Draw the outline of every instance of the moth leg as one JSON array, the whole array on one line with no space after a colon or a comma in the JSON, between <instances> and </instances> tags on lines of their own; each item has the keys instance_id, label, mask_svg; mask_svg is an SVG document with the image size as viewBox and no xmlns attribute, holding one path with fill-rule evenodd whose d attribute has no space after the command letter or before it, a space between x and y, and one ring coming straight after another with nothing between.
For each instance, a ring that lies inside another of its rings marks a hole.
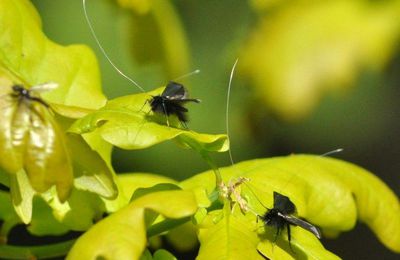
<instances>
[{"instance_id":1,"label":"moth leg","mask_svg":"<svg viewBox=\"0 0 400 260\"><path fill-rule=\"evenodd\" d=\"M288 223L286 223L288 238L289 245L290 249L294 254L295 252L294 253L293 249L291 245L291 235L290 224Z\"/></svg>"},{"instance_id":2,"label":"moth leg","mask_svg":"<svg viewBox=\"0 0 400 260\"><path fill-rule=\"evenodd\" d=\"M141 108L138 112L141 112L147 103L149 103L149 99L147 99L144 103Z\"/></svg>"},{"instance_id":3,"label":"moth leg","mask_svg":"<svg viewBox=\"0 0 400 260\"><path fill-rule=\"evenodd\" d=\"M280 229L282 229L278 227L277 229L276 227L276 232L274 238L273 243L276 243L278 237L280 233Z\"/></svg>"},{"instance_id":4,"label":"moth leg","mask_svg":"<svg viewBox=\"0 0 400 260\"><path fill-rule=\"evenodd\" d=\"M164 102L162 104L163 109L167 124L168 127L170 127L169 120L168 116L167 109Z\"/></svg>"},{"instance_id":5,"label":"moth leg","mask_svg":"<svg viewBox=\"0 0 400 260\"><path fill-rule=\"evenodd\" d=\"M181 121L180 122L182 127L186 130L188 130L189 129L186 123L187 122Z\"/></svg>"}]
</instances>

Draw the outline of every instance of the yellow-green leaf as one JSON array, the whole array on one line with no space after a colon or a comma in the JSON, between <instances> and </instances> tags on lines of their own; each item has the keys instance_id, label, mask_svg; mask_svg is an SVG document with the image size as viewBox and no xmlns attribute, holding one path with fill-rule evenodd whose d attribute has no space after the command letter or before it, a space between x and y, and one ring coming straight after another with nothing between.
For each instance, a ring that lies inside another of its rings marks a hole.
<instances>
[{"instance_id":1,"label":"yellow-green leaf","mask_svg":"<svg viewBox=\"0 0 400 260\"><path fill-rule=\"evenodd\" d=\"M75 175L74 184L75 187L82 190L87 190L100 195L105 198L112 199L118 195L117 188L113 180L113 175L112 171L96 151L92 150L82 137L77 135L72 134L67 136L67 139L71 152L74 168Z\"/></svg>"},{"instance_id":2,"label":"yellow-green leaf","mask_svg":"<svg viewBox=\"0 0 400 260\"><path fill-rule=\"evenodd\" d=\"M241 187L243 197L248 200L250 207L260 215L266 212L266 208L260 204L260 200L267 208L272 208L273 202L273 192L276 191L289 197L296 206L298 215L327 231L338 233L349 230L356 224L357 219L369 226L383 244L395 252L400 252L400 206L398 198L384 183L371 173L355 165L335 159L309 155L292 155L292 156L246 161L233 166L220 169L223 178L226 182L240 176L250 178L249 182ZM214 188L213 172L209 171L182 182L181 186L185 189L191 189L204 186L210 194ZM298 238L299 248L306 248ZM303 252L308 255L308 251Z\"/></svg>"},{"instance_id":3,"label":"yellow-green leaf","mask_svg":"<svg viewBox=\"0 0 400 260\"><path fill-rule=\"evenodd\" d=\"M265 232L265 228L260 235L262 238L256 249L261 253L261 254L270 259L313 259L317 260L321 259L332 260L338 260L340 258L324 248L320 241L311 233L303 229L295 227L291 227L291 232L292 238L290 242L290 247L287 237L286 232L282 232L281 236L274 243L276 231L273 228Z\"/></svg>"},{"instance_id":4,"label":"yellow-green leaf","mask_svg":"<svg viewBox=\"0 0 400 260\"><path fill-rule=\"evenodd\" d=\"M42 31L40 17L29 0L0 0L0 69L15 83L22 83L27 87L48 82L56 82L59 86L56 90L44 95L45 99L50 102L92 109L96 109L104 105L106 100L101 91L100 84L100 78L97 61L92 51L85 46L81 45L62 46L55 43L48 39Z\"/></svg>"},{"instance_id":5,"label":"yellow-green leaf","mask_svg":"<svg viewBox=\"0 0 400 260\"><path fill-rule=\"evenodd\" d=\"M118 188L119 193L117 198L113 200L104 200L108 212L114 212L127 205L129 202L135 190L139 188L148 188L160 183L171 183L176 184L177 182L171 179L164 176L146 173L127 173L123 174L117 174L116 181Z\"/></svg>"},{"instance_id":6,"label":"yellow-green leaf","mask_svg":"<svg viewBox=\"0 0 400 260\"><path fill-rule=\"evenodd\" d=\"M229 203L226 203L223 210L219 210L218 214L224 215L216 224L214 214L207 215L207 218L212 218L212 220L205 220L203 221L213 223L206 227L202 226L199 230L200 249L197 259L201 260L206 259L264 259L256 250L259 239L256 232L254 232L255 226L251 224L250 217L249 215L245 216L236 210L232 212ZM256 219L254 215L252 219Z\"/></svg>"},{"instance_id":7,"label":"yellow-green leaf","mask_svg":"<svg viewBox=\"0 0 400 260\"><path fill-rule=\"evenodd\" d=\"M108 102L106 106L95 112L90 114L74 123L68 131L80 134L91 132L97 129L104 140L118 147L125 149L141 149L172 139L176 140L181 145L203 151L216 151L221 152L228 150L228 143L226 135L214 135L200 134L189 130L178 128L172 126L180 126L176 118L170 115L169 120L171 126L167 126L164 115L153 114L150 109L147 103L151 96L159 95L164 88L159 88L151 92L121 97Z\"/></svg>"},{"instance_id":8,"label":"yellow-green leaf","mask_svg":"<svg viewBox=\"0 0 400 260\"><path fill-rule=\"evenodd\" d=\"M189 191L165 191L161 192L157 192L146 195L134 201L127 206L98 223L86 233L80 237L68 255L67 259L97 259L100 257L110 260L114 259L119 260L124 260L139 259L143 252L146 246L146 237L145 214L147 210L158 213L167 218L177 219L193 215L197 209L197 204L193 193Z\"/></svg>"},{"instance_id":9,"label":"yellow-green leaf","mask_svg":"<svg viewBox=\"0 0 400 260\"><path fill-rule=\"evenodd\" d=\"M15 210L17 214L26 225L31 221L32 215L32 203L35 192L30 183L28 179L27 175L24 170L20 170L15 174L10 177L10 191L12 198L12 202Z\"/></svg>"},{"instance_id":10,"label":"yellow-green leaf","mask_svg":"<svg viewBox=\"0 0 400 260\"><path fill-rule=\"evenodd\" d=\"M0 162L0 167L8 171L10 175L17 173L15 177L11 176L10 186L14 204L19 215L25 223L29 222L31 215L32 198L36 191L42 192L46 191L52 196L56 194L48 189L53 185L57 186L58 197L64 202L68 197L72 186L72 165L66 150L64 134L49 109L42 107L40 103L33 102L29 105L12 103L8 94L14 84L20 84L27 88L46 82L53 82L57 84L58 88L41 96L56 112L68 117L76 118L81 117L91 111L104 105L106 101L100 86L100 78L97 61L91 50L82 45L61 46L51 41L44 35L40 18L31 2L26 0L0 0L0 89L1 117L5 119L1 127L0 146L2 152ZM91 160L91 170L87 167L81 169L89 173L75 172L80 178L76 183L82 188L96 192L107 197L115 196L112 180L103 178L110 175L100 166L105 164L91 155L87 155ZM106 144L106 149L101 149L96 141L96 145L101 156L106 155L111 148ZM23 176L29 175L30 182L25 182ZM86 180L82 182L82 177L89 176ZM103 158L108 164L109 158ZM96 140L90 136L89 141ZM59 211L66 209L60 206ZM25 172L21 176L21 168ZM98 182L92 181L91 176ZM48 201L56 199L52 197Z\"/></svg>"}]
</instances>

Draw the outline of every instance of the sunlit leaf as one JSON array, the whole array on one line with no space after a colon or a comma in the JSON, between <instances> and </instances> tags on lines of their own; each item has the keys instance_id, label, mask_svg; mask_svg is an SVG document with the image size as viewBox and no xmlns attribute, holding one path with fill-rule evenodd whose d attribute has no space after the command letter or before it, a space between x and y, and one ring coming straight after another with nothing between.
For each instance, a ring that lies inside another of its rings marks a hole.
<instances>
[{"instance_id":1,"label":"sunlit leaf","mask_svg":"<svg viewBox=\"0 0 400 260\"><path fill-rule=\"evenodd\" d=\"M5 0L0 0L0 89L1 117L5 119L1 127L0 145L3 152L0 160L1 166L11 174L15 175L4 179L2 174L1 181L10 186L13 202L18 214L25 223L29 223L32 213L32 199L36 191L57 195L48 189L56 184L59 198L63 201L67 199L72 186L72 163L67 153L64 133L54 117L53 111L67 117L74 118L81 117L104 105L106 100L100 89L100 77L96 59L91 50L84 46L74 45L64 47L52 42L43 34L40 18L30 1L24 0L17 1ZM87 159L89 163L84 165L79 160L75 160L75 172L79 178L76 182L77 186L110 198L115 196L116 192L109 169L110 165L109 158L103 158L109 168L86 147L83 151L89 152L79 159ZM28 106L12 103L8 94L14 84L20 84L27 88L46 82L53 82L59 87L51 92L41 94L41 98L52 107L52 111L38 102ZM103 142L104 150L100 145L100 141L90 145L95 145L100 156L110 155L111 146ZM22 134L13 140L24 140L19 143L12 143L11 133L15 135ZM96 141L92 134L84 137L86 141ZM87 145L79 141L80 148ZM25 182L27 174L31 182ZM21 139L24 134L31 137ZM59 211L66 210L60 206ZM46 200L52 201L53 197Z\"/></svg>"},{"instance_id":2,"label":"sunlit leaf","mask_svg":"<svg viewBox=\"0 0 400 260\"><path fill-rule=\"evenodd\" d=\"M96 151L92 150L82 137L77 135L68 135L67 138L69 146L71 150L75 176L74 183L75 187L82 190L87 190L99 194L105 198L112 199L117 196L117 188L113 180L112 172L109 168L104 160L98 155Z\"/></svg>"},{"instance_id":3,"label":"sunlit leaf","mask_svg":"<svg viewBox=\"0 0 400 260\"><path fill-rule=\"evenodd\" d=\"M323 95L333 90L341 91L351 86L363 70L378 71L383 69L393 55L400 32L400 1L355 1L335 0L337 1L325 1L289 3L270 12L266 12L244 47L240 61L241 71L251 80L255 87L258 95L273 112L286 119L292 120L301 118L308 114L317 104Z\"/></svg>"},{"instance_id":4,"label":"sunlit leaf","mask_svg":"<svg viewBox=\"0 0 400 260\"><path fill-rule=\"evenodd\" d=\"M79 134L89 133L99 128L99 133L104 140L118 147L125 149L142 149L172 139L176 140L180 144L184 146L193 147L198 150L213 151L221 152L228 150L228 143L226 135L214 135L200 134L196 132L174 127L172 125L179 125L178 120L171 115L169 119L171 126L166 126L166 120L164 115L153 114L146 102L153 96L161 93L164 88L160 88L148 93L139 94L121 97L108 102L106 106L95 112L75 122L69 130L70 131Z\"/></svg>"},{"instance_id":5,"label":"sunlit leaf","mask_svg":"<svg viewBox=\"0 0 400 260\"><path fill-rule=\"evenodd\" d=\"M261 237L261 240L257 247L257 249L261 254L270 259L316 259L314 260L323 259L342 259L327 250L326 250L320 242L317 237L305 230L300 228L291 228L291 232L292 238L289 245L287 237L286 232L282 232L281 237L274 242L276 233L274 229L267 232L261 228L259 232Z\"/></svg>"},{"instance_id":6,"label":"sunlit leaf","mask_svg":"<svg viewBox=\"0 0 400 260\"><path fill-rule=\"evenodd\" d=\"M201 245L197 259L265 259L260 255L259 255L256 249L258 241L257 233L254 230L255 226L250 224L249 217L240 213L236 214L231 212L229 203L226 204L223 210L218 210L219 214L223 215L220 220L216 223L214 215L208 215L207 218L213 218L208 222L212 223L207 227L203 227L199 229L199 239Z\"/></svg>"},{"instance_id":7,"label":"sunlit leaf","mask_svg":"<svg viewBox=\"0 0 400 260\"><path fill-rule=\"evenodd\" d=\"M134 201L124 208L106 218L98 223L86 233L80 237L68 255L67 259L95 259L102 257L109 260L116 259L120 260L129 259L138 259L142 254L146 246L146 228L144 220L146 211L149 210L159 213L165 217L174 219L181 218L193 215L197 209L197 204L193 193L189 191L164 191L149 194Z\"/></svg>"},{"instance_id":8,"label":"sunlit leaf","mask_svg":"<svg viewBox=\"0 0 400 260\"><path fill-rule=\"evenodd\" d=\"M15 174L10 177L10 192L12 197L12 201L15 210L17 214L26 225L31 221L32 215L32 202L35 192L30 183L27 175L24 170L20 170Z\"/></svg>"},{"instance_id":9,"label":"sunlit leaf","mask_svg":"<svg viewBox=\"0 0 400 260\"><path fill-rule=\"evenodd\" d=\"M128 174L118 174L116 181L118 188L119 193L117 198L113 200L105 200L106 208L108 212L114 212L125 206L129 203L132 196L135 190L139 188L147 188L155 185L161 183L169 183L176 184L177 182L169 178L162 176L153 174L139 173L132 173Z\"/></svg>"},{"instance_id":10,"label":"sunlit leaf","mask_svg":"<svg viewBox=\"0 0 400 260\"><path fill-rule=\"evenodd\" d=\"M92 51L85 46L81 45L61 46L51 41L43 34L40 18L30 1L26 0L0 0L0 69L15 83L19 82L27 86L31 86L47 82L55 82L60 86L54 91L44 94L44 98L50 102L92 109L96 109L104 105L106 100L101 91L100 84L100 78L97 61Z\"/></svg>"},{"instance_id":11,"label":"sunlit leaf","mask_svg":"<svg viewBox=\"0 0 400 260\"><path fill-rule=\"evenodd\" d=\"M91 227L97 221L102 218L102 216L106 210L105 209L104 203L98 195L90 192L74 189L72 190L71 195L66 202L62 203L56 198L54 196L54 189L40 195L52 209L52 213L55 219L70 230L81 231L85 231Z\"/></svg>"},{"instance_id":12,"label":"sunlit leaf","mask_svg":"<svg viewBox=\"0 0 400 260\"><path fill-rule=\"evenodd\" d=\"M243 197L248 200L250 207L260 215L266 212L266 208L260 204L259 200L267 207L272 208L274 190L289 197L296 205L298 216L302 217L325 230L338 233L352 229L358 220L368 225L384 245L396 252L400 252L400 206L398 198L383 182L366 170L352 164L335 159L309 155L291 155L293 156L246 161L233 166L220 169L223 178L226 182L240 176L250 178L249 182L241 187ZM214 188L213 173L209 171L182 182L181 186L185 189L191 189L202 186L210 193ZM299 247L307 250L298 238ZM293 226L293 230L299 228Z\"/></svg>"},{"instance_id":13,"label":"sunlit leaf","mask_svg":"<svg viewBox=\"0 0 400 260\"><path fill-rule=\"evenodd\" d=\"M151 193L156 192L172 190L180 190L180 187L174 184L170 183L160 183L151 187L145 188L140 188L136 189L131 198L131 201L135 200L141 197Z\"/></svg>"},{"instance_id":14,"label":"sunlit leaf","mask_svg":"<svg viewBox=\"0 0 400 260\"><path fill-rule=\"evenodd\" d=\"M173 229L172 229L167 233L166 238L171 245L178 251L182 252L186 252L191 250L197 246L198 242L196 231L196 229L192 222L188 222L184 224Z\"/></svg>"}]
</instances>

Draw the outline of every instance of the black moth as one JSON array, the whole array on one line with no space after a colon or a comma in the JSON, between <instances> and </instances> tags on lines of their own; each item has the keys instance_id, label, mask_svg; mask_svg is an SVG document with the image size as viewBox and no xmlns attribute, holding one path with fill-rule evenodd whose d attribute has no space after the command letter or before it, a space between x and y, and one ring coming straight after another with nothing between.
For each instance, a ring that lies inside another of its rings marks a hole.
<instances>
[{"instance_id":1,"label":"black moth","mask_svg":"<svg viewBox=\"0 0 400 260\"><path fill-rule=\"evenodd\" d=\"M188 98L188 92L183 85L175 82L170 81L161 95L153 96L150 102L151 109L154 113L165 114L167 121L167 125L169 126L168 116L172 115L176 115L180 122L186 127L186 123L188 120L186 113L188 112L188 109L183 106L186 102L194 102L198 103L201 101L198 99L192 99Z\"/></svg>"},{"instance_id":2,"label":"black moth","mask_svg":"<svg viewBox=\"0 0 400 260\"><path fill-rule=\"evenodd\" d=\"M260 216L260 220L261 219L265 225L275 227L276 231L275 241L286 225L288 235L289 247L291 239L290 225L299 226L304 229L314 234L317 238L321 239L321 233L319 229L313 225L306 221L298 218L292 215L296 210L294 203L286 196L274 191L273 195L274 197L274 207L268 210L264 215Z\"/></svg>"}]
</instances>

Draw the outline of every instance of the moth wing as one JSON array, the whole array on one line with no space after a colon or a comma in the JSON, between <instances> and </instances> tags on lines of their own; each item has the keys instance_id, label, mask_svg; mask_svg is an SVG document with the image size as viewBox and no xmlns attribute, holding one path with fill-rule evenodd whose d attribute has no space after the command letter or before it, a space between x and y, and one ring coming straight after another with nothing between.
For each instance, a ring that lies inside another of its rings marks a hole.
<instances>
[{"instance_id":1,"label":"moth wing","mask_svg":"<svg viewBox=\"0 0 400 260\"><path fill-rule=\"evenodd\" d=\"M0 167L9 173L14 174L23 168L23 160L25 140L29 126L29 109L24 105L18 105L18 102L7 94L6 96L0 99L0 112L1 116L0 133Z\"/></svg>"},{"instance_id":2,"label":"moth wing","mask_svg":"<svg viewBox=\"0 0 400 260\"><path fill-rule=\"evenodd\" d=\"M284 214L293 214L296 210L296 208L294 204L288 197L283 195L279 193L274 191L273 195L274 197L274 207Z\"/></svg>"},{"instance_id":3,"label":"moth wing","mask_svg":"<svg viewBox=\"0 0 400 260\"><path fill-rule=\"evenodd\" d=\"M174 82L170 81L172 82L169 82L161 95L164 97L166 97L171 100L178 100L185 99L188 97L188 93L187 91L182 84L181 84Z\"/></svg>"},{"instance_id":4,"label":"moth wing","mask_svg":"<svg viewBox=\"0 0 400 260\"><path fill-rule=\"evenodd\" d=\"M59 87L58 83L52 82L49 82L41 84L33 86L29 89L29 90L35 93L41 93L50 91L55 89Z\"/></svg>"},{"instance_id":5,"label":"moth wing","mask_svg":"<svg viewBox=\"0 0 400 260\"><path fill-rule=\"evenodd\" d=\"M24 157L24 166L32 186L36 191L43 192L47 190L55 184L58 195L61 201L65 201L68 197L73 184L73 171L64 139L64 135L53 117L47 108L37 103L32 103L29 108L30 122L28 130L28 135Z\"/></svg>"},{"instance_id":6,"label":"moth wing","mask_svg":"<svg viewBox=\"0 0 400 260\"><path fill-rule=\"evenodd\" d=\"M278 213L280 217L284 218L285 220L294 225L299 226L304 229L312 233L318 238L320 239L321 237L321 232L318 227L317 227L306 221L290 215L287 215Z\"/></svg>"}]
</instances>

